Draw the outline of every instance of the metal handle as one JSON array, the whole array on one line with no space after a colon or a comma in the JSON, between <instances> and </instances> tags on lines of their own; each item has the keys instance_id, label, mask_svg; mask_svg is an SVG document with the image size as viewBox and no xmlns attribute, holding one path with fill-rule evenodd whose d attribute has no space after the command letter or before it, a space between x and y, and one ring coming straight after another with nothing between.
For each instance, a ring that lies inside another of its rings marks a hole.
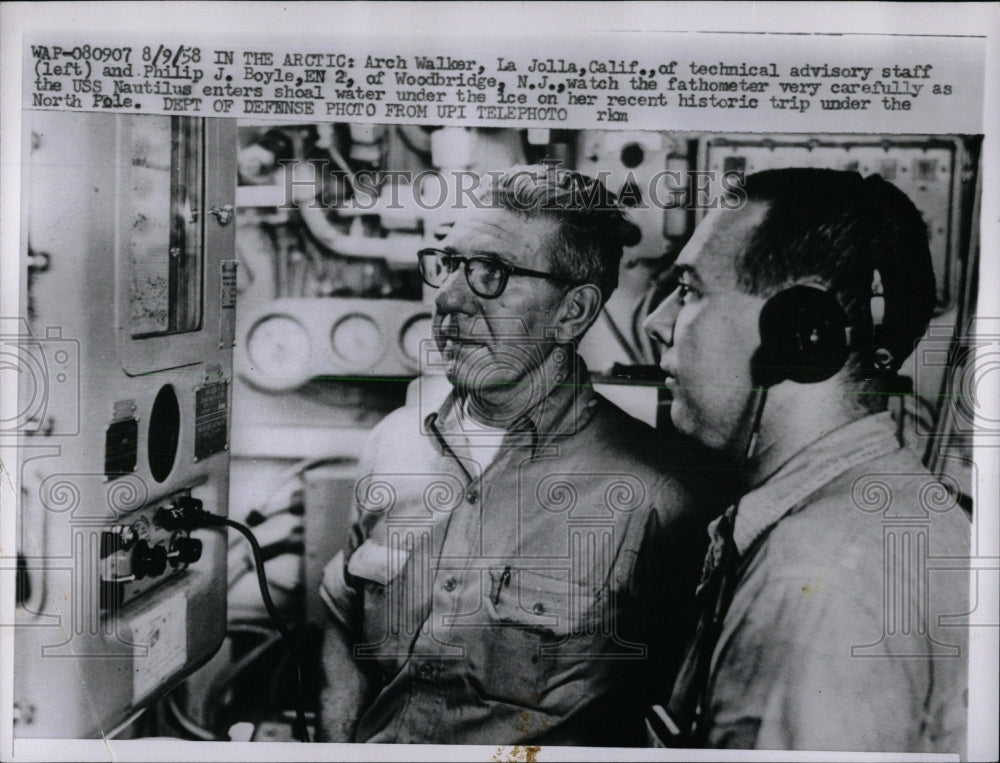
<instances>
[{"instance_id":1,"label":"metal handle","mask_svg":"<svg viewBox=\"0 0 1000 763\"><path fill-rule=\"evenodd\" d=\"M209 210L209 214L216 216L217 220L220 225L225 226L229 224L233 217L234 207L228 204L221 207L213 207Z\"/></svg>"}]
</instances>

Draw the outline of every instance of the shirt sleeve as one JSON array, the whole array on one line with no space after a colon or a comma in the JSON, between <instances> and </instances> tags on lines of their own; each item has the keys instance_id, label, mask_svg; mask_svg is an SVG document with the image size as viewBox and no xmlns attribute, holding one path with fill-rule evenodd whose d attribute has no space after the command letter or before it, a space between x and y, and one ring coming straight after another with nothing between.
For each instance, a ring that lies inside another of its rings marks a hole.
<instances>
[{"instance_id":1,"label":"shirt sleeve","mask_svg":"<svg viewBox=\"0 0 1000 763\"><path fill-rule=\"evenodd\" d=\"M745 596L730 609L715 653L710 701L709 747L772 749L899 751L915 749L914 729L919 727L931 683L926 660L906 659L879 646L882 633L882 613L862 603L863 598L841 588L842 582L820 576L787 576L755 587L755 595ZM864 658L852 653L852 647L866 647ZM892 697L892 701L879 702L878 697Z\"/></svg>"},{"instance_id":2,"label":"shirt sleeve","mask_svg":"<svg viewBox=\"0 0 1000 763\"><path fill-rule=\"evenodd\" d=\"M339 552L325 566L320 586L320 597L332 617L349 632L353 633L357 625L355 615L359 605L359 592L348 580L347 566L353 550L350 546L346 549ZM352 539L354 534L352 527Z\"/></svg>"},{"instance_id":3,"label":"shirt sleeve","mask_svg":"<svg viewBox=\"0 0 1000 763\"><path fill-rule=\"evenodd\" d=\"M332 618L351 634L356 634L361 625L361 614L363 603L363 591L348 570L348 566L353 555L366 539L368 532L362 520L362 514L356 498L351 513L351 526L345 548L338 552L325 566L319 588L319 594ZM370 433L363 448L358 471L359 478L370 473L373 464L377 463L379 426Z\"/></svg>"}]
</instances>

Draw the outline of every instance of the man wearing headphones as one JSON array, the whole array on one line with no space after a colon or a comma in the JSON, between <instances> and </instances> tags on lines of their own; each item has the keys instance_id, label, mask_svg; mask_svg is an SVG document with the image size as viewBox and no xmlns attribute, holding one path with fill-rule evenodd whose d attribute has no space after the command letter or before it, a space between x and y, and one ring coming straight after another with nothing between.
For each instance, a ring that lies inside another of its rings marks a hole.
<instances>
[{"instance_id":1,"label":"man wearing headphones","mask_svg":"<svg viewBox=\"0 0 1000 763\"><path fill-rule=\"evenodd\" d=\"M661 741L672 745L770 749L964 752L967 708L967 636L962 615L968 611L968 573L928 561L969 556L970 524L964 512L912 454L899 446L886 398L901 389L896 372L925 330L935 301L934 279L924 223L909 198L881 177L814 169L788 169L751 174L742 186L745 202L737 209L715 209L698 228L673 267L677 286L646 322L646 331L660 344L675 426L742 465L741 499L710 526L711 543L698 593L702 609L700 624L668 702L648 713L649 727Z\"/></svg>"}]
</instances>

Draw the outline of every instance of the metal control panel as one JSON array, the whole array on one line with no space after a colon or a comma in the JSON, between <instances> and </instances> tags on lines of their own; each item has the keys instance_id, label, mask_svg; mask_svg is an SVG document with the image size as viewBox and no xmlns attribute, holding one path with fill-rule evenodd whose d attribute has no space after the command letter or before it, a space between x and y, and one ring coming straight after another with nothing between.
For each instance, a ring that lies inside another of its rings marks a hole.
<instances>
[{"instance_id":1,"label":"metal control panel","mask_svg":"<svg viewBox=\"0 0 1000 763\"><path fill-rule=\"evenodd\" d=\"M224 639L226 626L226 535L222 529L168 532L156 524L155 511L195 500L214 514L227 514L236 263L234 258L235 126L231 121L182 117L29 112L25 125L22 260L24 264L19 346L39 369L19 391L26 402L19 465L22 494L18 519L18 551L21 567L15 636L16 737L71 738L107 736L212 656Z\"/></svg>"}]
</instances>

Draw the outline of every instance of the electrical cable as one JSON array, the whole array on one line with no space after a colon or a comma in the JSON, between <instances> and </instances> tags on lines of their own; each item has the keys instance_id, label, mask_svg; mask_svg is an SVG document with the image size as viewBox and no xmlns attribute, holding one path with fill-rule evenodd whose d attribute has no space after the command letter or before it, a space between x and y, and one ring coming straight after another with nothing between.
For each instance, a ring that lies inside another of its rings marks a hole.
<instances>
[{"instance_id":1,"label":"electrical cable","mask_svg":"<svg viewBox=\"0 0 1000 763\"><path fill-rule=\"evenodd\" d=\"M282 711L281 717L286 720L291 720L292 714L288 711ZM307 712L306 715L307 719L315 719L315 713Z\"/></svg>"},{"instance_id":2,"label":"electrical cable","mask_svg":"<svg viewBox=\"0 0 1000 763\"><path fill-rule=\"evenodd\" d=\"M262 513L259 509L252 509L247 515L244 522L251 528L259 526L269 519L286 513L295 516L302 516L304 513L304 506L299 502L290 505L267 514Z\"/></svg>"},{"instance_id":3,"label":"electrical cable","mask_svg":"<svg viewBox=\"0 0 1000 763\"><path fill-rule=\"evenodd\" d=\"M264 568L264 562L261 547L250 529L241 523L227 518L222 518L222 523L240 532L250 543L254 559L255 569L263 601L272 621L282 636L287 638L290 632L271 598Z\"/></svg>"},{"instance_id":4,"label":"electrical cable","mask_svg":"<svg viewBox=\"0 0 1000 763\"><path fill-rule=\"evenodd\" d=\"M722 515L716 529L722 539L720 559L705 584L706 588L713 585L713 591L703 603L704 608L695 641L700 647L696 653L693 678L687 687L683 705L684 714L690 713L690 718L684 718L684 727L678 724L679 718L672 717L663 707L655 711L669 732L669 739L680 740L683 747L703 746L703 740L698 737L703 703L710 679L712 657L721 634L722 626L731 601L733 567L739 556L733 533L738 516L740 499ZM756 454L763 412L767 401L768 385L754 388L750 429L739 466L746 471Z\"/></svg>"},{"instance_id":5,"label":"electrical cable","mask_svg":"<svg viewBox=\"0 0 1000 763\"><path fill-rule=\"evenodd\" d=\"M345 465L354 463L354 459L341 456L323 456L301 460L277 475L273 482L274 487L261 503L258 512L266 517L274 512L269 511L271 503L279 493L280 489L284 487L285 483L311 469L330 464L340 464Z\"/></svg>"},{"instance_id":6,"label":"electrical cable","mask_svg":"<svg viewBox=\"0 0 1000 763\"><path fill-rule=\"evenodd\" d=\"M261 546L262 558L265 563L284 555L294 555L303 558L305 551L304 530L301 524L296 524L283 536L274 541ZM234 537L228 546L229 559L228 564L228 585L229 591L254 568L252 557L246 553L237 554L236 546L241 540ZM269 519L297 512L286 510L280 510L270 515L264 516L253 510L249 515L246 522L251 528L263 524ZM300 580L289 584L278 583L272 580L269 588L292 592L299 584ZM300 503L298 508L302 508Z\"/></svg>"},{"instance_id":7,"label":"electrical cable","mask_svg":"<svg viewBox=\"0 0 1000 763\"><path fill-rule=\"evenodd\" d=\"M271 598L265 572L262 552L259 544L252 531L240 522L205 511L202 501L186 495L178 500L173 506L158 509L154 515L154 524L167 530L184 529L190 530L198 527L223 526L232 527L246 538L251 547L262 599L274 625L284 639L290 639L291 633L274 604ZM302 690L302 649L296 648L297 661L296 668L296 722L293 727L296 738L300 741L306 742L310 741L308 729L305 719Z\"/></svg>"},{"instance_id":8,"label":"electrical cable","mask_svg":"<svg viewBox=\"0 0 1000 763\"><path fill-rule=\"evenodd\" d=\"M276 645L284 641L283 637L275 634L274 630L251 622L231 621L227 627L227 636L246 634L258 636L263 639L238 659L224 668L212 678L205 692L205 705L210 706L218 705L217 698L218 693L237 679L259 659ZM293 651L289 650L282 657L276 671L283 671ZM269 699L269 707L277 704Z\"/></svg>"},{"instance_id":9,"label":"electrical cable","mask_svg":"<svg viewBox=\"0 0 1000 763\"><path fill-rule=\"evenodd\" d=\"M228 738L220 736L196 723L185 715L178 706L175 694L171 693L166 699L165 705L172 720L176 722L185 731L197 739L205 741L228 741Z\"/></svg>"},{"instance_id":10,"label":"electrical cable","mask_svg":"<svg viewBox=\"0 0 1000 763\"><path fill-rule=\"evenodd\" d=\"M624 350L632 364L641 364L642 360L637 354L624 335L608 311L606 306L601 308L601 313L608 327L619 346Z\"/></svg>"},{"instance_id":11,"label":"electrical cable","mask_svg":"<svg viewBox=\"0 0 1000 763\"><path fill-rule=\"evenodd\" d=\"M206 691L206 705L214 707L217 693L237 678L248 668L252 666L258 659L276 645L284 641L283 637L274 635L272 631L267 631L267 638L255 646L237 660L225 668L213 677Z\"/></svg>"},{"instance_id":12,"label":"electrical cable","mask_svg":"<svg viewBox=\"0 0 1000 763\"><path fill-rule=\"evenodd\" d=\"M272 675L267 694L269 706L277 707L280 700L281 678L288 666L289 661L293 656L290 652L286 652L279 660Z\"/></svg>"},{"instance_id":13,"label":"electrical cable","mask_svg":"<svg viewBox=\"0 0 1000 763\"><path fill-rule=\"evenodd\" d=\"M272 630L260 625L255 622L239 620L231 620L227 626L227 634L240 633L259 635L263 637L267 637L272 635Z\"/></svg>"},{"instance_id":14,"label":"electrical cable","mask_svg":"<svg viewBox=\"0 0 1000 763\"><path fill-rule=\"evenodd\" d=\"M262 551L252 531L241 523L228 518L222 518L224 524L237 530L248 540L252 549L261 595L267 610L272 620L284 639L289 639L290 632L280 615L271 597L265 573ZM302 649L296 648L296 713L295 732L298 739L305 742L310 741L303 707L302 686Z\"/></svg>"},{"instance_id":15,"label":"electrical cable","mask_svg":"<svg viewBox=\"0 0 1000 763\"><path fill-rule=\"evenodd\" d=\"M143 707L133 713L124 721L105 735L106 740L115 738L127 728L137 721L146 713L147 707Z\"/></svg>"},{"instance_id":16,"label":"electrical cable","mask_svg":"<svg viewBox=\"0 0 1000 763\"><path fill-rule=\"evenodd\" d=\"M767 400L768 391L768 387L764 386L755 391L755 397L750 432L743 457L741 468L749 469L751 461L756 455L760 432L763 411Z\"/></svg>"},{"instance_id":17,"label":"electrical cable","mask_svg":"<svg viewBox=\"0 0 1000 763\"><path fill-rule=\"evenodd\" d=\"M290 554L302 557L305 551L301 528L289 533L289 537L286 537L273 542L262 547L262 558L266 562L281 556ZM271 586L285 590L290 590L296 586L283 585L272 582Z\"/></svg>"}]
</instances>

